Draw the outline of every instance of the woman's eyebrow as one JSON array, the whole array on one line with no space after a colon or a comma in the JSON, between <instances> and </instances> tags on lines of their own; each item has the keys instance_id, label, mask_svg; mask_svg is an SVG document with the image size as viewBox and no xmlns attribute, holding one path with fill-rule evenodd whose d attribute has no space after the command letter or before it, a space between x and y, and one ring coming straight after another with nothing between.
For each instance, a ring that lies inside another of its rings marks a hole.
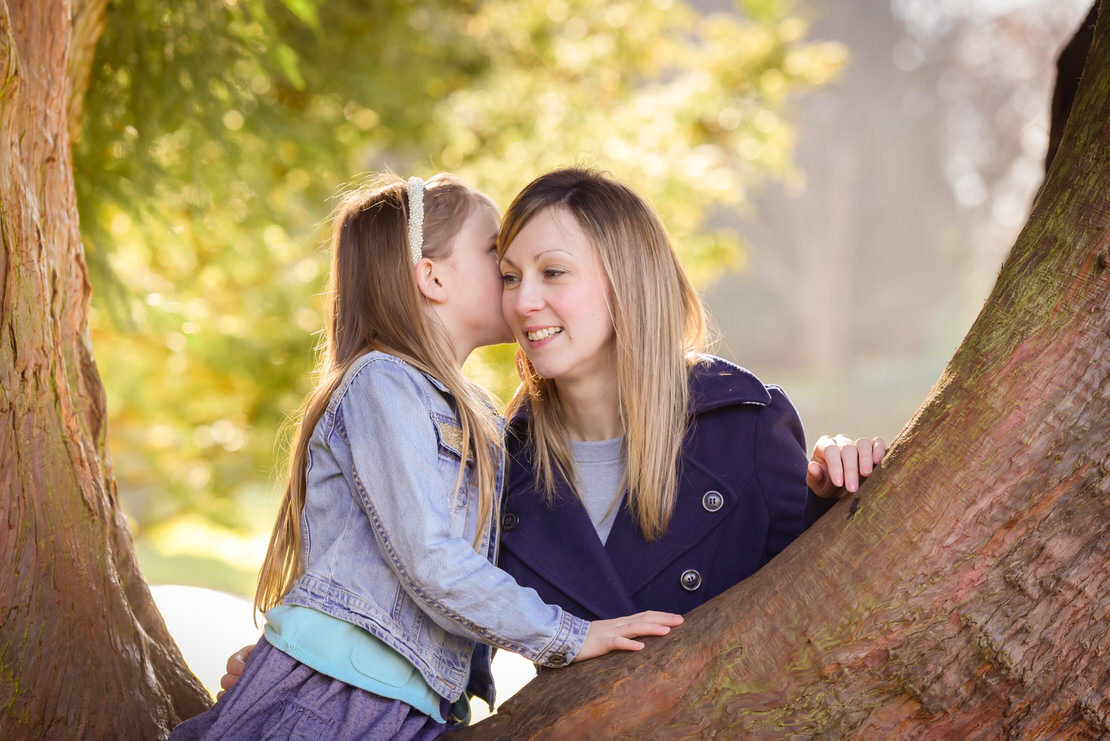
<instances>
[{"instance_id":1,"label":"woman's eyebrow","mask_svg":"<svg viewBox=\"0 0 1110 741\"><path fill-rule=\"evenodd\" d=\"M573 254L563 249L554 247L543 250L535 255L537 258L543 255L554 252L559 252L571 257L575 257Z\"/></svg>"},{"instance_id":2,"label":"woman's eyebrow","mask_svg":"<svg viewBox=\"0 0 1110 741\"><path fill-rule=\"evenodd\" d=\"M545 249L535 254L534 259L537 259L548 253L556 252L561 253L573 258L573 254L563 249L562 248L551 248ZM503 256L500 261L514 267L518 266L510 259L506 256Z\"/></svg>"}]
</instances>

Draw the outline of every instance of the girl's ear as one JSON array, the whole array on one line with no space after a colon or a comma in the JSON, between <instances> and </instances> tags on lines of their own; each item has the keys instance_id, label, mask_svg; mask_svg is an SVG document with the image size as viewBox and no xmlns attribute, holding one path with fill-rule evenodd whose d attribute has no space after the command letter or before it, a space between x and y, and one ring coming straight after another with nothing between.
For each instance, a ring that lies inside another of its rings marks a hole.
<instances>
[{"instance_id":1,"label":"girl's ear","mask_svg":"<svg viewBox=\"0 0 1110 741\"><path fill-rule=\"evenodd\" d=\"M439 265L428 258L422 258L414 268L417 284L422 294L433 303L444 303L447 298L447 291L441 280Z\"/></svg>"}]
</instances>

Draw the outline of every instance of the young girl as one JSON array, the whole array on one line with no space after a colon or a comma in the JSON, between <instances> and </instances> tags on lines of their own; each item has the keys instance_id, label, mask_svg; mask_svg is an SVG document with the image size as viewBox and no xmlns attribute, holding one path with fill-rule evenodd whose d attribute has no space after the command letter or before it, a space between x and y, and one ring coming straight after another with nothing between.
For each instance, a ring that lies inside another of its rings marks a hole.
<instances>
[{"instance_id":1,"label":"young girl","mask_svg":"<svg viewBox=\"0 0 1110 741\"><path fill-rule=\"evenodd\" d=\"M590 623L545 602L496 567L498 494L504 479L503 425L483 391L460 375L460 367L475 347L511 339L499 307L500 284L495 246L497 215L492 202L451 176L439 175L425 183L416 178L352 192L338 208L334 228L327 344L316 388L308 398L290 464L289 481L261 572L254 606L266 613L265 633L249 659L240 682L211 709L177 727L172 738L431 738L465 717L466 689L493 702L486 644L504 647L547 667L558 667L615 650L639 650L635 636L665 634L683 618L658 611Z\"/></svg>"}]
</instances>

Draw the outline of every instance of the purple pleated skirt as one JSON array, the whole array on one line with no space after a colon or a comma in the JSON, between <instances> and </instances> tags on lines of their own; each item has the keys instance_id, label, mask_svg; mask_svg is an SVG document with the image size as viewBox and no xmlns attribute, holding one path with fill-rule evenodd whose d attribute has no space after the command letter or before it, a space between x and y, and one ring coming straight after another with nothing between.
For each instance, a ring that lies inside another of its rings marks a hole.
<instances>
[{"instance_id":1,"label":"purple pleated skirt","mask_svg":"<svg viewBox=\"0 0 1110 741\"><path fill-rule=\"evenodd\" d=\"M360 739L379 741L390 739L421 741L434 738L451 728L414 709L402 701L381 697L318 672L275 648L262 637L250 655L240 680L209 710L178 725L171 734L171 741L189 741L195 739L248 739L255 740L302 739L309 741Z\"/></svg>"}]
</instances>

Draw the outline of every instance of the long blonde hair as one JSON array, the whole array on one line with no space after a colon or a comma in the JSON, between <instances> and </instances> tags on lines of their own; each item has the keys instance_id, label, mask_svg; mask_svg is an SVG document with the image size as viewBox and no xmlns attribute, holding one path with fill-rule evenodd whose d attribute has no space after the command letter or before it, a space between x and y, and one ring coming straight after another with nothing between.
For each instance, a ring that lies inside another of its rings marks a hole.
<instances>
[{"instance_id":1,"label":"long blonde hair","mask_svg":"<svg viewBox=\"0 0 1110 741\"><path fill-rule=\"evenodd\" d=\"M706 320L701 302L684 272L665 229L651 207L631 189L599 173L582 169L563 169L545 174L528 185L515 199L504 215L497 242L499 258L527 222L545 209L562 208L573 216L596 250L609 286L608 305L614 328L616 348L616 380L620 418L623 424L628 504L646 540L656 540L665 533L675 505L682 443L687 430L689 401L688 374L705 342ZM574 489L575 474L565 419L555 381L540 377L522 350L517 350L517 364L522 382L506 410L509 419L524 405L532 412L528 435L535 457L536 486L551 500L559 475Z\"/></svg>"},{"instance_id":2,"label":"long blonde hair","mask_svg":"<svg viewBox=\"0 0 1110 741\"><path fill-rule=\"evenodd\" d=\"M416 283L408 245L408 184L392 175L384 175L371 185L356 188L344 196L332 216L331 263L326 309L326 340L317 366L315 386L300 408L296 437L289 456L287 484L260 573L254 601L255 609L264 612L279 603L302 574L301 517L305 503L307 450L311 435L343 377L356 359L374 349L394 354L443 382L454 396L462 428L462 458L455 487L457 495L468 457L473 457L478 487L480 524L492 516L497 462L501 439L487 392L461 375L444 328L425 307L425 301ZM485 195L473 190L452 175L438 174L426 182L424 198L423 256L435 260L449 257L454 239L470 214L479 208L490 208L496 215L496 207ZM474 538L477 546L483 527Z\"/></svg>"}]
</instances>

